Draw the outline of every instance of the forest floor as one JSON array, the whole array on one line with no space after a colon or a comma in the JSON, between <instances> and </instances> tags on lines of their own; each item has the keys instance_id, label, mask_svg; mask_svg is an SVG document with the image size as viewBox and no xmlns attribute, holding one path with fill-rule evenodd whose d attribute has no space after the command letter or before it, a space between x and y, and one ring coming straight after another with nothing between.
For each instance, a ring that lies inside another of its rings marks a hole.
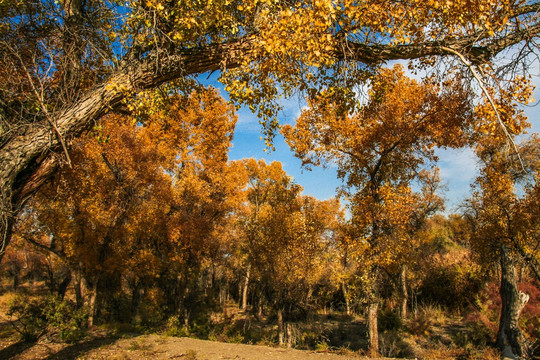
<instances>
[{"instance_id":1,"label":"forest floor","mask_svg":"<svg viewBox=\"0 0 540 360\"><path fill-rule=\"evenodd\" d=\"M116 338L96 334L83 341L73 344L58 343L41 340L37 343L31 344L0 342L0 359L109 359L113 360L136 359L152 359L156 360L167 359L204 360L232 359L275 360L305 360L318 359L322 360L361 359L357 354L353 353L342 355L331 353L289 349L257 345L234 344L188 338L167 337L158 335L142 335L130 337Z\"/></svg>"},{"instance_id":2,"label":"forest floor","mask_svg":"<svg viewBox=\"0 0 540 360\"><path fill-rule=\"evenodd\" d=\"M247 316L235 306L226 307L216 318L213 330L203 338L219 341L202 340L191 337L178 337L164 329L158 329L142 331L119 324L115 326L106 325L92 328L83 338L74 343L67 343L59 340L58 333L49 332L34 343L22 343L7 314L7 300L11 295L0 295L0 360L7 359L118 359L177 359L194 360L235 359L273 360L334 359L366 359L367 338L365 324L361 317L336 313L318 314L305 321L295 323L291 332L295 337L297 350L273 346L276 328L272 321L258 321ZM377 359L390 359L395 358L441 360L453 359L468 360L498 359L497 351L470 343L470 338L478 337L476 329L465 326L461 317L444 313L434 308L414 317L395 330L381 330L380 337L381 353L386 356ZM388 325L388 318L379 325Z\"/></svg>"},{"instance_id":3,"label":"forest floor","mask_svg":"<svg viewBox=\"0 0 540 360\"><path fill-rule=\"evenodd\" d=\"M32 360L37 359L108 359L112 360L145 359L161 360L168 359L203 360L231 359L278 360L317 360L374 359L362 356L363 351L354 351L347 347L333 348L325 348L318 351L290 349L274 346L252 345L203 340L185 337L175 337L158 334L119 333L100 327L90 330L84 338L74 343L60 342L56 334L45 335L37 343L25 343L21 341L5 315L0 312L0 359ZM402 358L434 360L459 359L496 359L495 354L485 353L467 357L462 350L452 345L450 349L442 344L450 343L454 332L459 332L463 328L457 321L432 328L431 335L411 338L403 335L383 339L382 345L384 353ZM390 357L380 357L379 359L393 359ZM408 349L404 354L402 349Z\"/></svg>"}]
</instances>

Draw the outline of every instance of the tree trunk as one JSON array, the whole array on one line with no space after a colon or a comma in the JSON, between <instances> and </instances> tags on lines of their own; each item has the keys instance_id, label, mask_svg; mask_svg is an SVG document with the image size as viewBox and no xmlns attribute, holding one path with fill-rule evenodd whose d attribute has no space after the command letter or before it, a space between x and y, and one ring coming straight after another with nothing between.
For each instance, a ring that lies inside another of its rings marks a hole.
<instances>
[{"instance_id":1,"label":"tree trunk","mask_svg":"<svg viewBox=\"0 0 540 360\"><path fill-rule=\"evenodd\" d=\"M19 274L17 271L13 273L13 279L12 286L14 291L16 291L19 285Z\"/></svg>"},{"instance_id":2,"label":"tree trunk","mask_svg":"<svg viewBox=\"0 0 540 360\"><path fill-rule=\"evenodd\" d=\"M95 324L96 315L97 315L98 293L98 278L96 278L92 284L92 288L91 293L89 299L89 303L88 307L89 311L88 320L88 326L91 327Z\"/></svg>"},{"instance_id":3,"label":"tree trunk","mask_svg":"<svg viewBox=\"0 0 540 360\"><path fill-rule=\"evenodd\" d=\"M72 280L72 276L70 271L68 269L62 281L58 284L56 291L59 297L63 300L65 296L66 291Z\"/></svg>"},{"instance_id":4,"label":"tree trunk","mask_svg":"<svg viewBox=\"0 0 540 360\"><path fill-rule=\"evenodd\" d=\"M76 270L75 274L74 275L75 280L74 284L74 288L76 303L77 308L81 308L84 304L84 302L82 292L82 286L81 282L82 282L81 274L80 270Z\"/></svg>"},{"instance_id":5,"label":"tree trunk","mask_svg":"<svg viewBox=\"0 0 540 360\"><path fill-rule=\"evenodd\" d=\"M55 124L54 132L48 123L36 124L30 121L25 128L10 138L1 146L0 161L0 263L11 239L12 229L16 217L28 199L52 176L59 166L60 157L55 154L64 152L62 141L67 138L71 139L79 136L107 113L121 105L123 99L131 93L153 88L161 84L187 75L219 70L224 67L233 68L240 64L242 57L252 46L253 37L246 37L238 40L195 49L184 49L169 55L162 49L156 49L147 53L144 58L140 58L136 51L129 52L122 60L117 70L101 83L88 90L73 103L65 105L63 109L51 115L51 122Z\"/></svg>"},{"instance_id":6,"label":"tree trunk","mask_svg":"<svg viewBox=\"0 0 540 360\"><path fill-rule=\"evenodd\" d=\"M140 320L140 305L144 295L144 288L138 283L136 283L132 288L131 309L131 311L132 319L136 321L136 322Z\"/></svg>"},{"instance_id":7,"label":"tree trunk","mask_svg":"<svg viewBox=\"0 0 540 360\"><path fill-rule=\"evenodd\" d=\"M377 316L379 305L378 299L374 299L367 305L367 313L366 317L368 330L368 352L369 356L374 357L379 356L379 351L378 328L378 320Z\"/></svg>"},{"instance_id":8,"label":"tree trunk","mask_svg":"<svg viewBox=\"0 0 540 360\"><path fill-rule=\"evenodd\" d=\"M407 267L404 263L401 268L400 279L400 287L401 311L400 316L401 314L401 319L403 320L407 318L408 299L407 282Z\"/></svg>"},{"instance_id":9,"label":"tree trunk","mask_svg":"<svg viewBox=\"0 0 540 360\"><path fill-rule=\"evenodd\" d=\"M277 310L278 331L278 340L279 346L283 346L285 339L284 325L283 314L283 308L279 308L278 312Z\"/></svg>"},{"instance_id":10,"label":"tree trunk","mask_svg":"<svg viewBox=\"0 0 540 360\"><path fill-rule=\"evenodd\" d=\"M246 273L244 279L242 293L242 300L241 309L245 311L247 309L248 291L249 280L250 280L251 265L250 264L247 266Z\"/></svg>"},{"instance_id":11,"label":"tree trunk","mask_svg":"<svg viewBox=\"0 0 540 360\"><path fill-rule=\"evenodd\" d=\"M293 334L293 329L291 324L290 323L286 323L285 325L286 331L286 336L287 348L292 348L293 346L293 342L295 342L295 340Z\"/></svg>"},{"instance_id":12,"label":"tree trunk","mask_svg":"<svg viewBox=\"0 0 540 360\"><path fill-rule=\"evenodd\" d=\"M351 313L350 307L350 303L348 291L346 285L344 281L341 282L341 287L345 302L346 307L346 311L347 315L350 315Z\"/></svg>"},{"instance_id":13,"label":"tree trunk","mask_svg":"<svg viewBox=\"0 0 540 360\"><path fill-rule=\"evenodd\" d=\"M308 290L306 296L306 303L309 303L312 297L313 293L313 287L310 285L308 288Z\"/></svg>"},{"instance_id":14,"label":"tree trunk","mask_svg":"<svg viewBox=\"0 0 540 360\"><path fill-rule=\"evenodd\" d=\"M502 303L499 330L497 336L497 345L502 353L503 359L522 359L528 357L529 351L525 337L519 327L518 321L521 312L529 299L528 295L518 290L516 262L508 252L506 248L502 245L500 262L501 270L501 279L500 292Z\"/></svg>"}]
</instances>

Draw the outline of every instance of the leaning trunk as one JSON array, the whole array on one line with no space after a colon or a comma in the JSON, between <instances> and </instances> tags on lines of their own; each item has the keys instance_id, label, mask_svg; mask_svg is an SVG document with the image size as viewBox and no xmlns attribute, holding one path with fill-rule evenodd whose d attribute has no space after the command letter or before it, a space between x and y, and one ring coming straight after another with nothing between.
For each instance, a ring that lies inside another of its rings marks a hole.
<instances>
[{"instance_id":1,"label":"leaning trunk","mask_svg":"<svg viewBox=\"0 0 540 360\"><path fill-rule=\"evenodd\" d=\"M518 282L517 277L516 262L503 246L500 260L501 272L501 278L500 293L502 305L499 329L497 337L497 346L501 351L504 359L518 359L527 358L529 352L527 346L525 337L519 327L518 322L520 314L529 299L528 295L518 290L517 286Z\"/></svg>"},{"instance_id":2,"label":"leaning trunk","mask_svg":"<svg viewBox=\"0 0 540 360\"><path fill-rule=\"evenodd\" d=\"M50 114L49 121L37 124L32 121L21 126L21 131L16 132L0 144L0 263L10 240L14 221L27 199L33 195L37 189L53 175L58 167L60 158L57 154L68 152L65 139L75 138L90 128L107 113L119 106L127 95L141 90L154 88L161 84L184 76L235 67L241 63L242 55L251 49L253 37L246 37L238 40L195 49L182 49L173 54L161 49L153 49L143 56L134 50L128 53L122 60L115 71L101 83L89 89L58 111Z\"/></svg>"}]
</instances>

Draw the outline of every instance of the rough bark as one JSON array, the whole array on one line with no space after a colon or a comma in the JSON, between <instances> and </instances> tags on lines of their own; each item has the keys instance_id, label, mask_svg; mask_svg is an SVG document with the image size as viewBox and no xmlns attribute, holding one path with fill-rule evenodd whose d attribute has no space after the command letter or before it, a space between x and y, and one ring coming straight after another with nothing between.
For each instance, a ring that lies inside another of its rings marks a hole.
<instances>
[{"instance_id":1,"label":"rough bark","mask_svg":"<svg viewBox=\"0 0 540 360\"><path fill-rule=\"evenodd\" d=\"M501 278L500 293L502 302L502 306L498 333L497 338L497 345L502 353L503 359L523 359L529 357L529 351L526 339L520 328L518 323L520 314L529 299L528 295L518 290L518 280L517 275L516 262L503 246L501 253L500 265L501 269Z\"/></svg>"},{"instance_id":2,"label":"rough bark","mask_svg":"<svg viewBox=\"0 0 540 360\"><path fill-rule=\"evenodd\" d=\"M379 355L379 349L378 326L378 320L377 315L379 306L379 302L373 298L367 306L366 316L368 331L368 352L370 356L375 357Z\"/></svg>"},{"instance_id":3,"label":"rough bark","mask_svg":"<svg viewBox=\"0 0 540 360\"><path fill-rule=\"evenodd\" d=\"M135 283L132 287L131 308L131 315L133 320L138 321L140 320L140 305L142 300L144 296L144 289L139 283Z\"/></svg>"},{"instance_id":4,"label":"rough bark","mask_svg":"<svg viewBox=\"0 0 540 360\"><path fill-rule=\"evenodd\" d=\"M402 319L406 319L408 314L407 312L408 304L408 299L407 280L406 275L407 277L407 267L404 263L401 268L400 279L400 294L401 304L400 309L401 307L401 312L400 314Z\"/></svg>"},{"instance_id":5,"label":"rough bark","mask_svg":"<svg viewBox=\"0 0 540 360\"><path fill-rule=\"evenodd\" d=\"M12 138L2 146L0 154L0 208L2 215L0 226L3 241L0 245L0 261L10 241L12 228L15 218L27 199L46 181L51 177L58 168L60 161L56 153L62 150L61 139L71 139L80 135L111 110L119 106L125 97L138 91L155 87L165 82L187 75L218 70L225 66L236 67L242 54L249 49L252 39L246 38L238 41L199 49L188 50L167 56L156 51L142 60L128 54L117 71L110 76L109 80L89 90L75 103L54 115L54 120L58 133L52 131L49 126L30 124L25 131ZM157 57L161 62L157 63Z\"/></svg>"},{"instance_id":6,"label":"rough bark","mask_svg":"<svg viewBox=\"0 0 540 360\"><path fill-rule=\"evenodd\" d=\"M293 327L290 323L286 323L285 325L286 331L286 336L287 348L292 348L294 342Z\"/></svg>"},{"instance_id":7,"label":"rough bark","mask_svg":"<svg viewBox=\"0 0 540 360\"><path fill-rule=\"evenodd\" d=\"M64 277L57 286L56 291L59 297L63 300L67 291L68 287L72 281L72 276L70 271L68 270Z\"/></svg>"}]
</instances>

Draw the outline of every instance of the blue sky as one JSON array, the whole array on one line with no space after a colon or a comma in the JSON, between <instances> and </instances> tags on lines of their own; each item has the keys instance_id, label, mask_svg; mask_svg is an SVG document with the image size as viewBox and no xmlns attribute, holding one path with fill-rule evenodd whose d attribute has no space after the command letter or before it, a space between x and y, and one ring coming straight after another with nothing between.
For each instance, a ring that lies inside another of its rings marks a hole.
<instances>
[{"instance_id":1,"label":"blue sky","mask_svg":"<svg viewBox=\"0 0 540 360\"><path fill-rule=\"evenodd\" d=\"M341 181L337 177L336 168L314 168L310 171L301 167L301 161L296 158L280 134L275 137L274 145L276 150L271 152L264 152L265 145L261 138L261 127L257 118L249 109L243 108L237 111L238 119L233 142L233 146L228 156L232 160L247 158L265 159L267 162L280 161L283 165L284 170L295 179L295 182L304 188L304 194L313 196L319 199L326 199L335 196L337 187L341 186ZM437 153L439 160L438 164L443 182L446 186L446 190L443 194L446 199L446 211L449 213L458 211L458 206L470 194L470 185L478 174L477 161L471 149L438 149ZM297 98L283 101L283 109L279 115L280 124L293 123L299 114L303 105ZM540 105L524 108L532 125L529 133L540 132ZM217 80L219 74L215 73L210 76L204 74L199 78L203 83L220 89L221 95L228 99L228 95L224 88ZM535 99L540 99L540 90L537 86L535 93ZM540 79L535 82L540 85Z\"/></svg>"}]
</instances>

